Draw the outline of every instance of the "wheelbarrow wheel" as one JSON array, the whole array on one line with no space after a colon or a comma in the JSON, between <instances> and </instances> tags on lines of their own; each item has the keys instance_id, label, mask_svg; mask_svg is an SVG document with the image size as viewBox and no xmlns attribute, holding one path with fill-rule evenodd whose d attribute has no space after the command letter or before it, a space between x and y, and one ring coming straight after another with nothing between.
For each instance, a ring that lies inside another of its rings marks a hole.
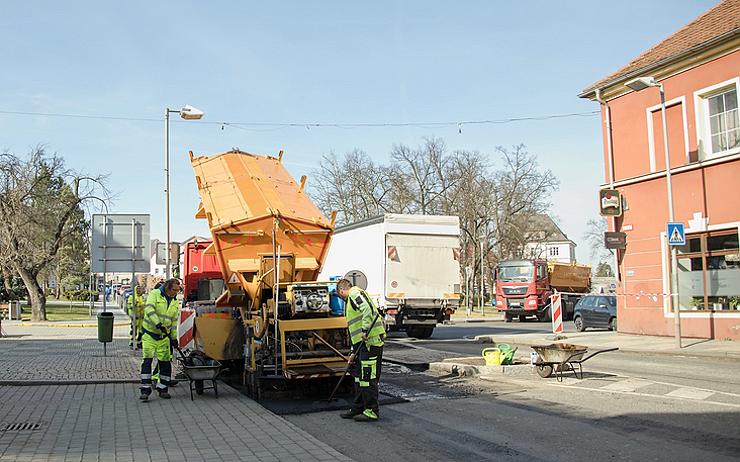
<instances>
[{"instance_id":1,"label":"wheelbarrow wheel","mask_svg":"<svg viewBox=\"0 0 740 462\"><path fill-rule=\"evenodd\" d=\"M204 381L202 380L197 380L194 382L196 394L201 395L203 395L204 391Z\"/></svg>"},{"instance_id":2,"label":"wheelbarrow wheel","mask_svg":"<svg viewBox=\"0 0 740 462\"><path fill-rule=\"evenodd\" d=\"M543 378L547 378L551 376L553 372L553 366L548 364L538 364L537 366L536 364L536 369L539 376Z\"/></svg>"}]
</instances>

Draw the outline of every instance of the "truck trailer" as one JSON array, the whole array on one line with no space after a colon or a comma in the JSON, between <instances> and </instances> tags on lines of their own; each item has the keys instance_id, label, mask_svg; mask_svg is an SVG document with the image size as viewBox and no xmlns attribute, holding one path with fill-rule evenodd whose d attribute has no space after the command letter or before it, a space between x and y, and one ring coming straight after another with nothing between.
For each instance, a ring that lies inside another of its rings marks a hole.
<instances>
[{"instance_id":1,"label":"truck trailer","mask_svg":"<svg viewBox=\"0 0 740 462\"><path fill-rule=\"evenodd\" d=\"M332 313L328 283L317 280L329 247L334 226L334 216L328 220L304 192L306 176L297 183L282 165L282 150L277 157L257 155L233 150L213 156L190 156L201 201L195 217L208 221L212 241L202 254L215 256L224 285L223 290L214 300L198 300L192 305L195 310L195 346L211 358L228 362L243 370L243 381L249 393L258 398L264 384L279 381L295 381L343 375L350 348L346 318Z\"/></svg>"},{"instance_id":2,"label":"truck trailer","mask_svg":"<svg viewBox=\"0 0 740 462\"><path fill-rule=\"evenodd\" d=\"M346 277L357 285L366 284L366 290L384 312L384 319L387 330L403 330L412 338L427 338L431 336L436 325L445 320L458 308L460 300L459 218L453 216L412 215L387 213L378 217L336 228L319 280L326 280L338 277Z\"/></svg>"},{"instance_id":3,"label":"truck trailer","mask_svg":"<svg viewBox=\"0 0 740 462\"><path fill-rule=\"evenodd\" d=\"M536 316L539 321L550 320L550 296L556 291L561 293L564 320L572 319L575 305L582 295L589 293L591 284L591 267L586 265L569 264L536 259L530 260L510 260L499 262L495 271L496 307L498 311L504 313L505 321L510 322L516 315L522 322L529 316Z\"/></svg>"}]
</instances>

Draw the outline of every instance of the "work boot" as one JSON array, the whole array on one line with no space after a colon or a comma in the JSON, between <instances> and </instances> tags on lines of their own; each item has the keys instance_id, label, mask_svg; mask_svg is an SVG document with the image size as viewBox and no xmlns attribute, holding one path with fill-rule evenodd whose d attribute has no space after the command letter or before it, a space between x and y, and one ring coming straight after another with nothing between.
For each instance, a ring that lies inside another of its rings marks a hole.
<instances>
[{"instance_id":1,"label":"work boot","mask_svg":"<svg viewBox=\"0 0 740 462\"><path fill-rule=\"evenodd\" d=\"M166 399L170 399L171 397L171 395L167 392L169 391L159 391L158 394L159 398Z\"/></svg>"},{"instance_id":2,"label":"work boot","mask_svg":"<svg viewBox=\"0 0 740 462\"><path fill-rule=\"evenodd\" d=\"M358 415L363 414L361 413L363 412L351 409L347 411L340 414L340 417L344 419L351 419Z\"/></svg>"},{"instance_id":3,"label":"work boot","mask_svg":"<svg viewBox=\"0 0 740 462\"><path fill-rule=\"evenodd\" d=\"M373 422L378 421L379 417L376 413L371 410L365 410L364 412L353 417L353 420L357 422Z\"/></svg>"}]
</instances>

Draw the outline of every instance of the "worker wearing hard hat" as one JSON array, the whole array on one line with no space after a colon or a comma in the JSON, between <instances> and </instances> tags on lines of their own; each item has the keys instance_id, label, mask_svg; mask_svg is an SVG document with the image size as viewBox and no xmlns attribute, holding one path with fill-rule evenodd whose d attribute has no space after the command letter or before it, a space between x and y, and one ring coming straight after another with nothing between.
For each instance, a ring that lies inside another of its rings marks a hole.
<instances>
[{"instance_id":1,"label":"worker wearing hard hat","mask_svg":"<svg viewBox=\"0 0 740 462\"><path fill-rule=\"evenodd\" d=\"M170 347L178 341L176 332L179 301L175 298L181 289L179 279L168 279L159 289L152 290L148 296L144 312L142 341L143 359L141 369L141 400L147 400L151 393L152 377L152 364L155 356L158 362L160 375L156 387L160 398L169 399L168 387L171 381L172 369L171 363L172 355Z\"/></svg>"},{"instance_id":2,"label":"worker wearing hard hat","mask_svg":"<svg viewBox=\"0 0 740 462\"><path fill-rule=\"evenodd\" d=\"M131 320L130 335L130 341L129 346L133 349L134 345L134 341L136 341L138 347L141 347L142 337L142 326L144 314L145 299L143 295L144 293L144 287L137 285L134 291L129 295L127 304L128 308L128 314Z\"/></svg>"},{"instance_id":3,"label":"worker wearing hard hat","mask_svg":"<svg viewBox=\"0 0 740 462\"><path fill-rule=\"evenodd\" d=\"M381 370L382 353L385 335L382 318L378 309L364 290L351 284L346 278L337 282L337 293L345 302L345 310L351 342L353 347L349 362L354 363L352 374L355 379L355 397L350 410L341 414L341 418L352 419L361 422L371 422L379 420L378 386Z\"/></svg>"}]
</instances>

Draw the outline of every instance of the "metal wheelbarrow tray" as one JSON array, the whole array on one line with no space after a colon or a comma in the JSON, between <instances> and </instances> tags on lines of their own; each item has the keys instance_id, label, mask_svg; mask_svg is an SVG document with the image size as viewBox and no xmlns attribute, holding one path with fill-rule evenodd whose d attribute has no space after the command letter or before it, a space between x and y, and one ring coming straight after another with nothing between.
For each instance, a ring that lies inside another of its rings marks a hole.
<instances>
[{"instance_id":1,"label":"metal wheelbarrow tray","mask_svg":"<svg viewBox=\"0 0 740 462\"><path fill-rule=\"evenodd\" d=\"M183 371L188 378L191 398L193 401L193 389L198 395L202 394L205 389L213 389L216 397L218 397L217 382L216 380L221 371L221 363L216 360L210 359L202 361L206 364L193 365L191 361L187 358L179 358ZM206 387L203 382L207 380L212 382L210 387Z\"/></svg>"},{"instance_id":2,"label":"metal wheelbarrow tray","mask_svg":"<svg viewBox=\"0 0 740 462\"><path fill-rule=\"evenodd\" d=\"M616 351L620 348L612 348L596 351L584 357L588 350L586 346L563 343L555 343L547 345L534 345L530 347L539 355L535 364L538 375L544 378L550 377L554 370L557 380L562 382L563 378L563 371L572 370L577 379L583 380L582 363L598 354L611 351ZM576 371L576 364L578 367Z\"/></svg>"}]
</instances>

